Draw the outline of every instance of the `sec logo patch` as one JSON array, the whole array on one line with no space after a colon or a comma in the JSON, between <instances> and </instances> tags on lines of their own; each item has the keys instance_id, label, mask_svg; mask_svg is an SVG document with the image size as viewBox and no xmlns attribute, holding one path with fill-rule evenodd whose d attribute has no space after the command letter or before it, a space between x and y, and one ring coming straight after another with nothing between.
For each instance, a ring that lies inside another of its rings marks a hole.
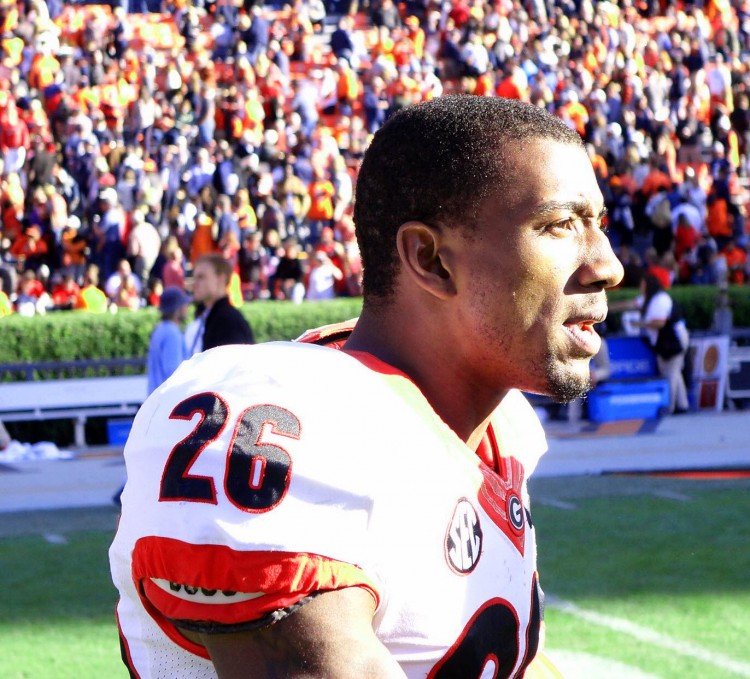
<instances>
[{"instance_id":1,"label":"sec logo patch","mask_svg":"<svg viewBox=\"0 0 750 679\"><path fill-rule=\"evenodd\" d=\"M482 543L482 532L478 514L473 505L465 498L461 498L455 508L446 534L445 547L446 558L451 569L460 574L470 573L476 566L481 555Z\"/></svg>"}]
</instances>

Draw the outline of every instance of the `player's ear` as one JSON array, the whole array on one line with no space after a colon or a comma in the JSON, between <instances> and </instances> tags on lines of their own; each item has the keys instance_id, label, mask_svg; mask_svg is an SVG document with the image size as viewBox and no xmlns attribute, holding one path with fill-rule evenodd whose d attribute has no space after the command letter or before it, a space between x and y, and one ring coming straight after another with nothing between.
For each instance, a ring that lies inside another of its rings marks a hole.
<instances>
[{"instance_id":1,"label":"player's ear","mask_svg":"<svg viewBox=\"0 0 750 679\"><path fill-rule=\"evenodd\" d=\"M397 247L403 272L417 285L424 290L441 299L446 299L455 293L455 287L452 275L448 265L442 237L439 229L417 221L409 221L400 226L397 235Z\"/></svg>"}]
</instances>

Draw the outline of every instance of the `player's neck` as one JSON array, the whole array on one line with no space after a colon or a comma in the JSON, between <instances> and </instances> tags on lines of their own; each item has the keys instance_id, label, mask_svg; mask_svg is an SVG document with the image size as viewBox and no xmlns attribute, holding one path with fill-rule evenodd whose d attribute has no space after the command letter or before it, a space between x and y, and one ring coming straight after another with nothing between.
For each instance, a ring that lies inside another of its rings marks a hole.
<instances>
[{"instance_id":1,"label":"player's neck","mask_svg":"<svg viewBox=\"0 0 750 679\"><path fill-rule=\"evenodd\" d=\"M476 449L485 433L491 416L508 390L489 393L467 378L456 361L449 347L450 341L431 330L427 337L419 325L397 322L391 315L363 312L344 348L349 351L359 351L368 353L399 370L409 377L418 387L439 417L472 449Z\"/></svg>"}]
</instances>

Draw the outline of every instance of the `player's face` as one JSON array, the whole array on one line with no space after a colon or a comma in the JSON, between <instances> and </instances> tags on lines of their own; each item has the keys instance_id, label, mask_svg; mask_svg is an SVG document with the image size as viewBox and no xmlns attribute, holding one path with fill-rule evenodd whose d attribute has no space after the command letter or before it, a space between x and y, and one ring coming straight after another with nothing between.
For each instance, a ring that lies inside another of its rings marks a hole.
<instances>
[{"instance_id":1,"label":"player's face","mask_svg":"<svg viewBox=\"0 0 750 679\"><path fill-rule=\"evenodd\" d=\"M193 297L195 301L210 305L226 295L226 288L227 282L225 276L218 274L210 264L205 262L198 262L195 266L193 273Z\"/></svg>"},{"instance_id":2,"label":"player's face","mask_svg":"<svg viewBox=\"0 0 750 679\"><path fill-rule=\"evenodd\" d=\"M582 148L547 140L532 141L518 151L515 169L508 178L508 189L485 201L476 238L463 239L458 256L458 292L464 294L460 323L464 329L476 381L489 387L514 388L546 394L564 402L583 394L589 387L589 363L602 344L592 325L604 318L607 311L605 289L618 283L624 273L601 226L603 200L589 158Z\"/></svg>"}]
</instances>

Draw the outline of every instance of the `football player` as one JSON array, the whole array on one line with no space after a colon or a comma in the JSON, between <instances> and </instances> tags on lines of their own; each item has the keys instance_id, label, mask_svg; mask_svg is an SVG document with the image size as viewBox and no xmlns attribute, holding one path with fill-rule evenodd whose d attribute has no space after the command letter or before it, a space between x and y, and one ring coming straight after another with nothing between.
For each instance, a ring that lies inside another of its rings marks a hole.
<instances>
[{"instance_id":1,"label":"football player","mask_svg":"<svg viewBox=\"0 0 750 679\"><path fill-rule=\"evenodd\" d=\"M365 155L357 181L354 219L364 267L362 316L355 322L306 334L300 342L221 347L200 354L184 364L140 408L125 450L128 476L120 525L110 553L113 576L121 597L117 608L124 660L133 675L143 678L461 678L530 676L539 645L543 609L527 480L546 448L543 429L520 389L568 401L588 391L590 361L601 345L593 326L607 316L606 289L618 283L623 271L602 228L603 198L579 135L541 108L502 98L442 97L398 112L378 131ZM545 660L536 676L555 676Z\"/></svg>"}]
</instances>

